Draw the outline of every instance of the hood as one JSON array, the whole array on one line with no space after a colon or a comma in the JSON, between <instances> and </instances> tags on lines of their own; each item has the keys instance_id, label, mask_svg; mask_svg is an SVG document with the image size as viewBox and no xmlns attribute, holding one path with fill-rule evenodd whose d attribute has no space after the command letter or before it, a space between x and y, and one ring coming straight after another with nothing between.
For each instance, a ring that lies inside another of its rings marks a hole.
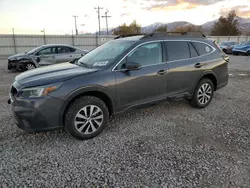
<instances>
[{"instance_id":1,"label":"hood","mask_svg":"<svg viewBox=\"0 0 250 188\"><path fill-rule=\"evenodd\" d=\"M74 64L68 63L60 63L60 64L42 67L21 73L20 75L16 76L15 81L18 81L17 82L25 87L30 87L55 83L64 81L75 77L97 71L97 69L92 69L84 68Z\"/></svg>"},{"instance_id":2,"label":"hood","mask_svg":"<svg viewBox=\"0 0 250 188\"><path fill-rule=\"evenodd\" d=\"M250 48L250 45L237 45L233 48L238 49Z\"/></svg>"},{"instance_id":3,"label":"hood","mask_svg":"<svg viewBox=\"0 0 250 188\"><path fill-rule=\"evenodd\" d=\"M16 54L9 57L7 58L10 60L16 59L17 60L24 58L28 58L30 56L26 53L18 53L20 54Z\"/></svg>"}]
</instances>

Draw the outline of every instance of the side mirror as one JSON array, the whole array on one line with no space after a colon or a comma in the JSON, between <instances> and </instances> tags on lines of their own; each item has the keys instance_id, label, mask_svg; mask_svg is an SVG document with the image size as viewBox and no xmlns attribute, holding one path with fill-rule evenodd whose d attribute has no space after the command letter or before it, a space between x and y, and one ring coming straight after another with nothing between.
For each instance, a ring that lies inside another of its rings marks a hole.
<instances>
[{"instance_id":1,"label":"side mirror","mask_svg":"<svg viewBox=\"0 0 250 188\"><path fill-rule=\"evenodd\" d=\"M124 64L124 68L128 70L139 70L141 67L142 66L138 63L134 62L128 62Z\"/></svg>"},{"instance_id":2,"label":"side mirror","mask_svg":"<svg viewBox=\"0 0 250 188\"><path fill-rule=\"evenodd\" d=\"M36 60L38 63L41 61L40 57L37 57Z\"/></svg>"}]
</instances>

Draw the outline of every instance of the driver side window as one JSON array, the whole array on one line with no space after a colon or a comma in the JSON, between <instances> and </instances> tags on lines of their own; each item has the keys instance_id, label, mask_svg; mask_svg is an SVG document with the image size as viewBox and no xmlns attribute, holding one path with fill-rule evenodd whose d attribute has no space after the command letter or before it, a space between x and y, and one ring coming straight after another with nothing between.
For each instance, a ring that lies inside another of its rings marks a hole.
<instances>
[{"instance_id":1,"label":"driver side window","mask_svg":"<svg viewBox=\"0 0 250 188\"><path fill-rule=\"evenodd\" d=\"M50 47L52 48L46 48L42 50L39 52L38 51L38 55L45 55L56 54L56 48L54 47Z\"/></svg>"},{"instance_id":2,"label":"driver side window","mask_svg":"<svg viewBox=\"0 0 250 188\"><path fill-rule=\"evenodd\" d=\"M124 69L124 64L127 62L131 62L129 63L135 62L133 63L138 63L143 67L158 64L162 63L162 52L161 43L159 42L153 42L151 43L145 44L139 47L134 51L127 56L120 64L117 68L118 69Z\"/></svg>"}]
</instances>

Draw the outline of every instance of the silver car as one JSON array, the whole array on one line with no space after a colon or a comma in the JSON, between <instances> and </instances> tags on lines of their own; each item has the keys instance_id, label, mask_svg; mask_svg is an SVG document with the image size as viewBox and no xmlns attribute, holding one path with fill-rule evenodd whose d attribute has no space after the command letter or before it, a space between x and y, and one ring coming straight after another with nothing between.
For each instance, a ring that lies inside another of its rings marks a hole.
<instances>
[{"instance_id":1,"label":"silver car","mask_svg":"<svg viewBox=\"0 0 250 188\"><path fill-rule=\"evenodd\" d=\"M37 67L59 63L68 62L78 59L85 55L85 54L89 52L86 50L82 50L78 48L69 45L61 44L51 44L47 45L43 45L33 49L30 51L25 53L13 55L8 58L8 70L12 70L15 69L19 71L23 71L33 69Z\"/></svg>"}]
</instances>

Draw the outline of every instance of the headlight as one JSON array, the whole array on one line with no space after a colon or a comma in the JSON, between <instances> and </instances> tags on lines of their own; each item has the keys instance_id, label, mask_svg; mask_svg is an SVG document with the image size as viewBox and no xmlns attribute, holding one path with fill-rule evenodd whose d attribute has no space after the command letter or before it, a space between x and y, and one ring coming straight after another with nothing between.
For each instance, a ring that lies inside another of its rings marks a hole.
<instances>
[{"instance_id":1,"label":"headlight","mask_svg":"<svg viewBox=\"0 0 250 188\"><path fill-rule=\"evenodd\" d=\"M36 98L48 95L48 93L52 92L58 89L62 84L63 83L56 83L58 84L54 84L42 86L35 87L22 89L18 94L17 97L20 98Z\"/></svg>"}]
</instances>

